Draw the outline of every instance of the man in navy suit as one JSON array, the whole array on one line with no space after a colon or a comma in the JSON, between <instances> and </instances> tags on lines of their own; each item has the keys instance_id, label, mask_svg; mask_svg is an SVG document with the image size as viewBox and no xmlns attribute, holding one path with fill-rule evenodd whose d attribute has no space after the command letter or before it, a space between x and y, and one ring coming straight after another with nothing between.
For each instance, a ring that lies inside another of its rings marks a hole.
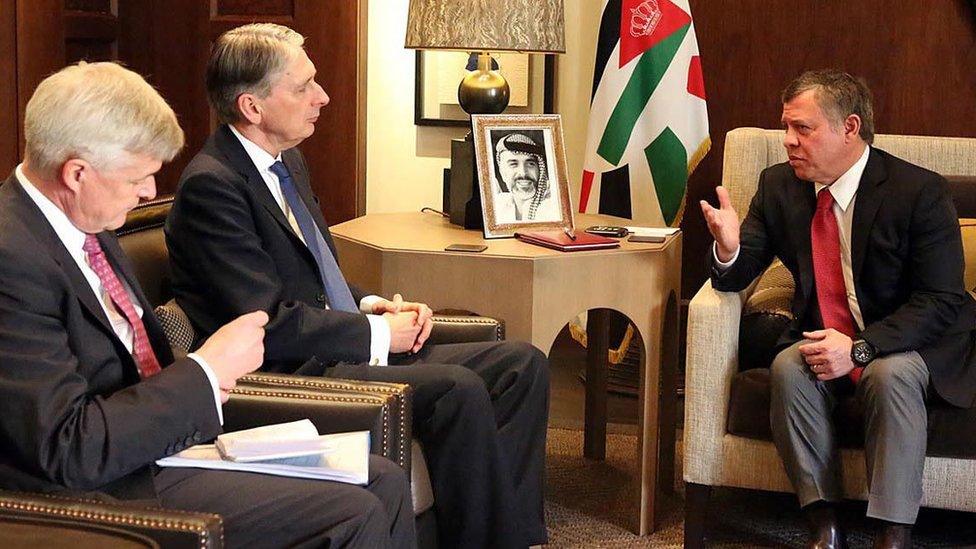
<instances>
[{"instance_id":1,"label":"man in navy suit","mask_svg":"<svg viewBox=\"0 0 976 549\"><path fill-rule=\"evenodd\" d=\"M415 543L408 483L402 469L381 457L371 456L369 485L365 488L344 484L226 471L156 467L153 462L195 444L211 440L221 433L222 407L237 379L261 366L267 313L253 310L220 327L188 357L175 360L157 319L114 235L134 206L155 196L154 174L181 149L184 138L171 108L140 76L113 63L78 64L64 69L41 82L25 109L25 160L0 188L0 399L3 403L0 425L0 488L85 495L89 497L139 500L139 504L221 514L228 547L333 546L410 547Z\"/></svg>"},{"instance_id":2,"label":"man in navy suit","mask_svg":"<svg viewBox=\"0 0 976 549\"><path fill-rule=\"evenodd\" d=\"M315 67L302 48L304 37L285 26L257 23L228 31L216 40L207 70L209 100L223 123L185 169L166 228L176 298L201 333L208 334L241 311L259 309L270 313L266 341L266 368L274 371L407 383L413 388L413 431L421 441L430 471L441 544L452 547L515 547L544 543L547 538L543 515L543 482L548 401L548 365L543 353L526 343L510 342L428 345L432 311L426 304L369 296L346 282L339 268L331 235L309 183L310 175L297 145L313 133L318 115L330 99L315 80Z\"/></svg>"},{"instance_id":3,"label":"man in navy suit","mask_svg":"<svg viewBox=\"0 0 976 549\"><path fill-rule=\"evenodd\" d=\"M973 351L976 304L963 283L964 258L957 216L945 178L872 147L874 128L870 91L862 81L837 70L806 72L783 91L784 144L790 161L764 170L747 216L741 226L724 187L717 188L721 208L700 204L716 244L708 256L713 286L720 291L741 291L777 257L792 273L795 285L792 323L777 342L780 350L771 367L771 424L774 441L806 515L813 524L811 547L841 547L847 544L832 507L842 498L839 455L830 416L839 396L855 393L864 412L865 452L869 493L867 514L880 522L876 547L908 547L921 500L927 429L926 399L939 398L961 408L976 404L976 365Z\"/></svg>"}]
</instances>

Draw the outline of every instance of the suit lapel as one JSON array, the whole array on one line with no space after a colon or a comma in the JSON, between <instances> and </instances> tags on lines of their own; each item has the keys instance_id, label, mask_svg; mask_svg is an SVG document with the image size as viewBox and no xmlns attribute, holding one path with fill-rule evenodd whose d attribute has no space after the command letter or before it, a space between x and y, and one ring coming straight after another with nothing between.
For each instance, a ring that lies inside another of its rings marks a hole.
<instances>
[{"instance_id":1,"label":"suit lapel","mask_svg":"<svg viewBox=\"0 0 976 549\"><path fill-rule=\"evenodd\" d=\"M225 124L216 130L215 141L218 148L228 160L231 167L240 173L247 181L254 195L261 204L283 228L287 232L301 244L301 239L292 228L280 206L271 193L261 175L237 138Z\"/></svg>"},{"instance_id":2,"label":"suit lapel","mask_svg":"<svg viewBox=\"0 0 976 549\"><path fill-rule=\"evenodd\" d=\"M131 269L128 261L115 236L108 233L99 233L98 238L107 259L117 275L121 277L127 283L139 305L143 310L142 320L151 344L161 366L165 367L173 361L172 352L169 342L155 316L154 310L145 295L137 278Z\"/></svg>"},{"instance_id":3,"label":"suit lapel","mask_svg":"<svg viewBox=\"0 0 976 549\"><path fill-rule=\"evenodd\" d=\"M53 228L33 201L17 180L15 176L11 176L4 185L4 191L12 193L15 197L13 203L21 218L37 237L41 244L67 276L78 299L91 316L110 336L115 333L97 297L75 261L69 253Z\"/></svg>"},{"instance_id":4,"label":"suit lapel","mask_svg":"<svg viewBox=\"0 0 976 549\"><path fill-rule=\"evenodd\" d=\"M812 259L812 251L810 231L811 222L816 208L816 195L814 183L801 180L793 176L789 186L790 188L787 204L790 204L790 220L788 225L792 234L791 241L796 243L796 254L799 270L802 295L807 299L812 293L815 286Z\"/></svg>"},{"instance_id":5,"label":"suit lapel","mask_svg":"<svg viewBox=\"0 0 976 549\"><path fill-rule=\"evenodd\" d=\"M852 224L851 247L853 276L855 281L859 280L864 263L865 252L868 240L868 235L878 211L883 201L884 195L880 191L880 186L887 177L880 154L872 148L863 174L856 193Z\"/></svg>"}]
</instances>

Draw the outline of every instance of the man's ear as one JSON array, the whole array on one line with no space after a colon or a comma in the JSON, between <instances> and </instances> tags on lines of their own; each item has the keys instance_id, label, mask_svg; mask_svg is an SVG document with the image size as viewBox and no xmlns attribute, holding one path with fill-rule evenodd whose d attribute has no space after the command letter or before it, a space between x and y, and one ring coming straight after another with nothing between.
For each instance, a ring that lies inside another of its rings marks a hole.
<instances>
[{"instance_id":1,"label":"man's ear","mask_svg":"<svg viewBox=\"0 0 976 549\"><path fill-rule=\"evenodd\" d=\"M859 138L859 134L861 126L861 118L856 114L851 114L844 120L844 128L845 136L849 139Z\"/></svg>"},{"instance_id":2,"label":"man's ear","mask_svg":"<svg viewBox=\"0 0 976 549\"><path fill-rule=\"evenodd\" d=\"M61 167L60 174L61 182L74 193L79 192L85 178L90 176L92 168L89 163L81 159L71 158L66 161Z\"/></svg>"},{"instance_id":3,"label":"man's ear","mask_svg":"<svg viewBox=\"0 0 976 549\"><path fill-rule=\"evenodd\" d=\"M252 124L256 124L260 123L262 115L262 110L257 97L249 93L243 93L237 97L236 105L243 118Z\"/></svg>"}]
</instances>

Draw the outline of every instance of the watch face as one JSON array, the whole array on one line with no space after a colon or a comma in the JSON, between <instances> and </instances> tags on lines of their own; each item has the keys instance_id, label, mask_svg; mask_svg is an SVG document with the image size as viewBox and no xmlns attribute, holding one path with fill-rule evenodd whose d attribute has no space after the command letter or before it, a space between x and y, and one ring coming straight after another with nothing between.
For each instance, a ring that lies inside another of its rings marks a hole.
<instances>
[{"instance_id":1,"label":"watch face","mask_svg":"<svg viewBox=\"0 0 976 549\"><path fill-rule=\"evenodd\" d=\"M855 361L863 365L872 360L874 355L873 350L867 342L863 341L858 341L853 348L853 357Z\"/></svg>"}]
</instances>

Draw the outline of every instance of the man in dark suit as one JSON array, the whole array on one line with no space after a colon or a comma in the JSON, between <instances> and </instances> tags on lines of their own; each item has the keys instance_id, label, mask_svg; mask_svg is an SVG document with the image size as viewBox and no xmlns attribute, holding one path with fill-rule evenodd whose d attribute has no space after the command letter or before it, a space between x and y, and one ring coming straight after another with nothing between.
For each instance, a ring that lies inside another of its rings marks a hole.
<instances>
[{"instance_id":1,"label":"man in dark suit","mask_svg":"<svg viewBox=\"0 0 976 549\"><path fill-rule=\"evenodd\" d=\"M0 187L0 400L5 404L0 419L0 488L85 495L222 514L227 544L232 547L333 546L411 546L415 542L407 479L396 465L379 457L370 461L370 483L367 489L343 484L225 471L155 467L155 461L221 433L222 407L237 379L261 365L267 314L261 310L245 314L218 328L195 352L177 361L114 235L134 205L155 195L154 174L182 148L183 134L169 105L138 75L112 63L81 64L61 70L39 84L25 111L26 159Z\"/></svg>"},{"instance_id":2,"label":"man in dark suit","mask_svg":"<svg viewBox=\"0 0 976 549\"><path fill-rule=\"evenodd\" d=\"M315 120L330 98L315 81L315 68L302 48L302 35L275 24L253 24L229 31L216 40L208 67L207 83L210 102L223 122L184 171L166 229L176 298L201 333L207 334L242 311L258 309L268 312L265 367L274 371L407 383L413 387L413 430L422 443L431 474L441 544L452 547L516 547L546 542L542 501L548 397L548 363L540 351L525 343L501 342L425 346L432 322L428 305L368 296L347 284L337 264L331 236L309 184L309 175L297 145L313 133Z\"/></svg>"},{"instance_id":3,"label":"man in dark suit","mask_svg":"<svg viewBox=\"0 0 976 549\"><path fill-rule=\"evenodd\" d=\"M963 286L964 259L957 217L945 178L872 147L873 119L870 92L862 81L842 72L829 70L804 73L784 90L782 119L789 162L764 169L746 219L740 224L724 188L717 188L721 209L701 203L715 245L709 258L714 288L724 291L741 291L778 256L794 277L793 322L777 343L781 350L772 364L771 426L777 447L804 511L813 525L811 547L838 547L847 544L832 509L842 497L839 456L829 417L839 395L855 393L864 410L865 453L869 491L867 515L881 522L875 547L907 547L922 497L922 477L926 446L926 398L940 398L955 406L972 407L976 393L973 350L976 304Z\"/></svg>"}]
</instances>

